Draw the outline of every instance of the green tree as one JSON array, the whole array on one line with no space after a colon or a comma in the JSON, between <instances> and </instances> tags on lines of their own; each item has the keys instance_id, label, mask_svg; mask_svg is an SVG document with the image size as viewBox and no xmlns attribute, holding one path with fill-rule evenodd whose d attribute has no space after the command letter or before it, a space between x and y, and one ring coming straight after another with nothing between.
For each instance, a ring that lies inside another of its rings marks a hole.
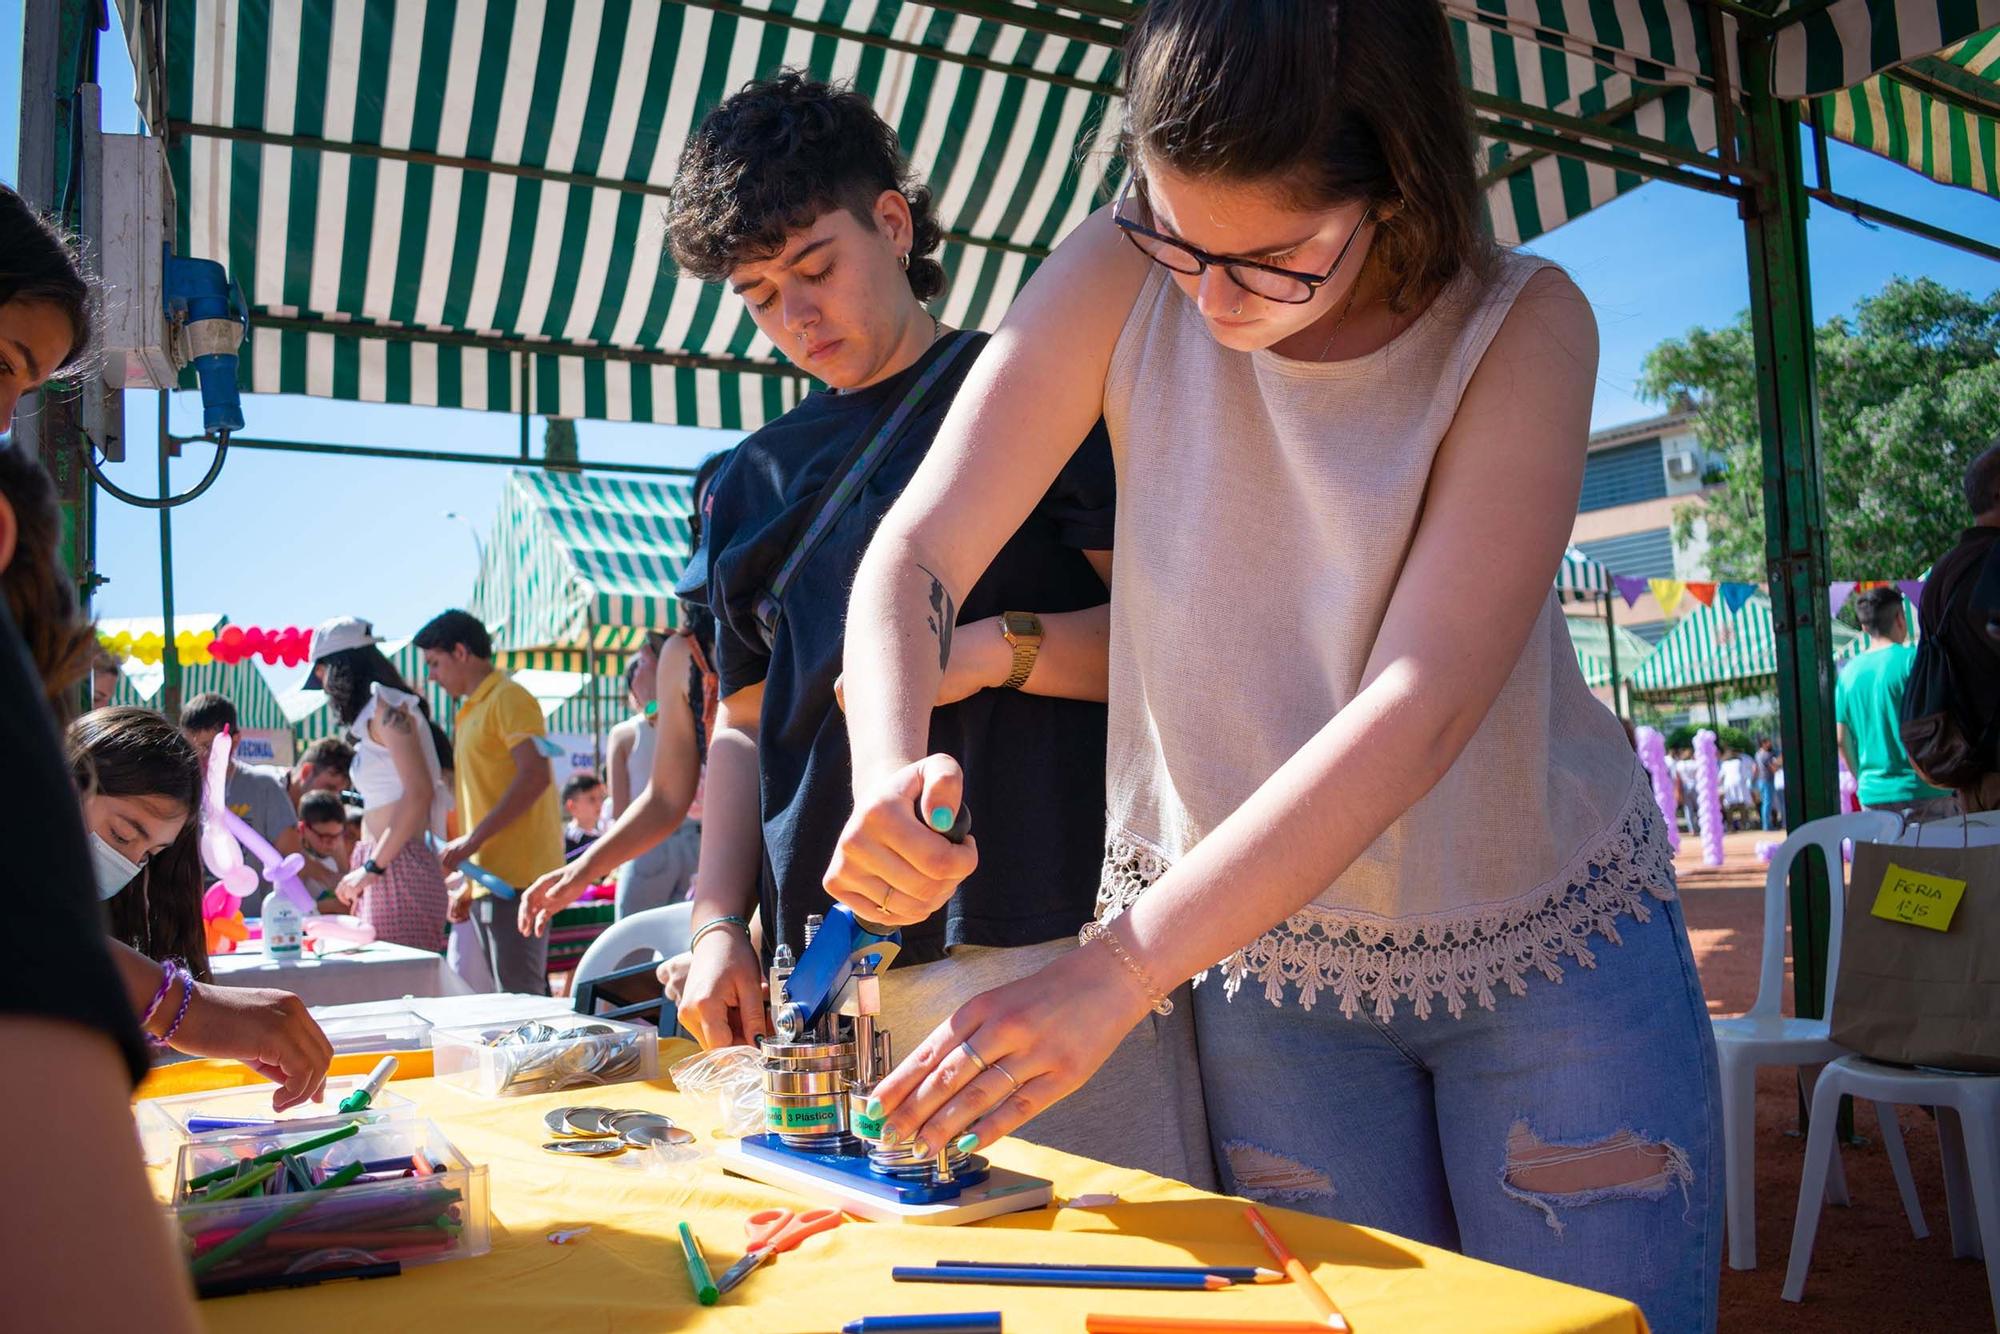
<instances>
[{"instance_id":1,"label":"green tree","mask_svg":"<svg viewBox=\"0 0 2000 1334\"><path fill-rule=\"evenodd\" d=\"M544 466L553 471L579 471L578 434L574 420L557 417L549 417L546 424L544 439Z\"/></svg>"},{"instance_id":2,"label":"green tree","mask_svg":"<svg viewBox=\"0 0 2000 1334\"><path fill-rule=\"evenodd\" d=\"M1956 533L1968 523L1960 484L1966 465L2000 433L2000 291L1981 299L1926 279L1897 279L1858 304L1851 317L1832 318L1816 330L1821 455L1831 575L1845 579L1914 578L1955 542ZM1711 572L1715 578L1759 582L1766 577L1763 513L1763 474L1750 322L1747 312L1720 329L1696 328L1653 349L1644 362L1639 392L1657 402L1689 402L1703 447L1721 463L1722 480L1701 505L1682 506L1675 515L1675 540L1687 541L1697 520L1706 520Z\"/></svg>"}]
</instances>

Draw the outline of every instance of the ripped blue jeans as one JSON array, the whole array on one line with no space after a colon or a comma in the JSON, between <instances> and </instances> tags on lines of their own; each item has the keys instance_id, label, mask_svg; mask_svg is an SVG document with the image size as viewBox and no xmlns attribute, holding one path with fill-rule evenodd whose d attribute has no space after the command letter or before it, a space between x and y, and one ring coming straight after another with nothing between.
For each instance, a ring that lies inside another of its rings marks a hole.
<instances>
[{"instance_id":1,"label":"ripped blue jeans","mask_svg":"<svg viewBox=\"0 0 2000 1334\"><path fill-rule=\"evenodd\" d=\"M1594 969L1567 960L1560 983L1532 975L1525 997L1500 992L1493 1010L1470 1006L1455 1020L1439 1008L1427 1019L1343 1018L1331 996L1307 1012L1292 996L1273 1007L1253 983L1229 1000L1214 976L1194 990L1198 1051L1211 1134L1225 1187L1245 1196L1370 1227L1636 1302L1658 1334L1714 1331L1721 1252L1723 1192L1718 1076L1711 1027L1678 902L1653 902L1649 922L1619 919L1620 946L1593 937Z\"/></svg>"}]
</instances>

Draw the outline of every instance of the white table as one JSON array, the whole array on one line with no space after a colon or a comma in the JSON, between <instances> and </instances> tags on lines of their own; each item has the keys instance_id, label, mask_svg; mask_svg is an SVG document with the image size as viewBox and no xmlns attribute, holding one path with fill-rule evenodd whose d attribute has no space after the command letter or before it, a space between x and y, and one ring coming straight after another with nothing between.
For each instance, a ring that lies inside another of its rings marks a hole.
<instances>
[{"instance_id":1,"label":"white table","mask_svg":"<svg viewBox=\"0 0 2000 1334\"><path fill-rule=\"evenodd\" d=\"M405 997L436 997L466 995L470 989L449 967L443 955L381 941L321 956L308 953L293 961L277 962L265 957L260 942L252 940L233 953L210 956L210 967L215 981L223 985L276 988L297 994L309 1007Z\"/></svg>"}]
</instances>

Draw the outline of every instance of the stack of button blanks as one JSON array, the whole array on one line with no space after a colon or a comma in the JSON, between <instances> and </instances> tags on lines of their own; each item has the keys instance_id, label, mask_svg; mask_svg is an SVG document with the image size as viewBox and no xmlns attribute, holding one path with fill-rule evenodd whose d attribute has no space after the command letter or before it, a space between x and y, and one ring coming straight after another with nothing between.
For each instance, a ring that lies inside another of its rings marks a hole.
<instances>
[{"instance_id":1,"label":"stack of button blanks","mask_svg":"<svg viewBox=\"0 0 2000 1334\"><path fill-rule=\"evenodd\" d=\"M634 1109L618 1110L594 1105L554 1108L544 1116L545 1126L556 1138L542 1145L547 1152L584 1157L607 1157L623 1152L627 1147L644 1148L657 1144L675 1146L691 1143L695 1137L662 1113Z\"/></svg>"}]
</instances>

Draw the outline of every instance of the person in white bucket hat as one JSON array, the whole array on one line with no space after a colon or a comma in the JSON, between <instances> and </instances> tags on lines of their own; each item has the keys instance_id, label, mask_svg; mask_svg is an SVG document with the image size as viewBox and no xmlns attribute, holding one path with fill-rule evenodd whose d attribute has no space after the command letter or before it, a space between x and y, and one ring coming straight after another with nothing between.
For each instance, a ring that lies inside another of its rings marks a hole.
<instances>
[{"instance_id":1,"label":"person in white bucket hat","mask_svg":"<svg viewBox=\"0 0 2000 1334\"><path fill-rule=\"evenodd\" d=\"M356 751L351 777L363 803L363 836L353 851L351 869L336 888L337 896L363 921L375 927L377 938L437 952L444 948L449 895L442 869L426 835L442 836L452 801L442 775L451 763L451 742L429 716L428 708L379 648L380 640L369 621L343 616L317 626L309 647L309 679L326 692Z\"/></svg>"}]
</instances>

